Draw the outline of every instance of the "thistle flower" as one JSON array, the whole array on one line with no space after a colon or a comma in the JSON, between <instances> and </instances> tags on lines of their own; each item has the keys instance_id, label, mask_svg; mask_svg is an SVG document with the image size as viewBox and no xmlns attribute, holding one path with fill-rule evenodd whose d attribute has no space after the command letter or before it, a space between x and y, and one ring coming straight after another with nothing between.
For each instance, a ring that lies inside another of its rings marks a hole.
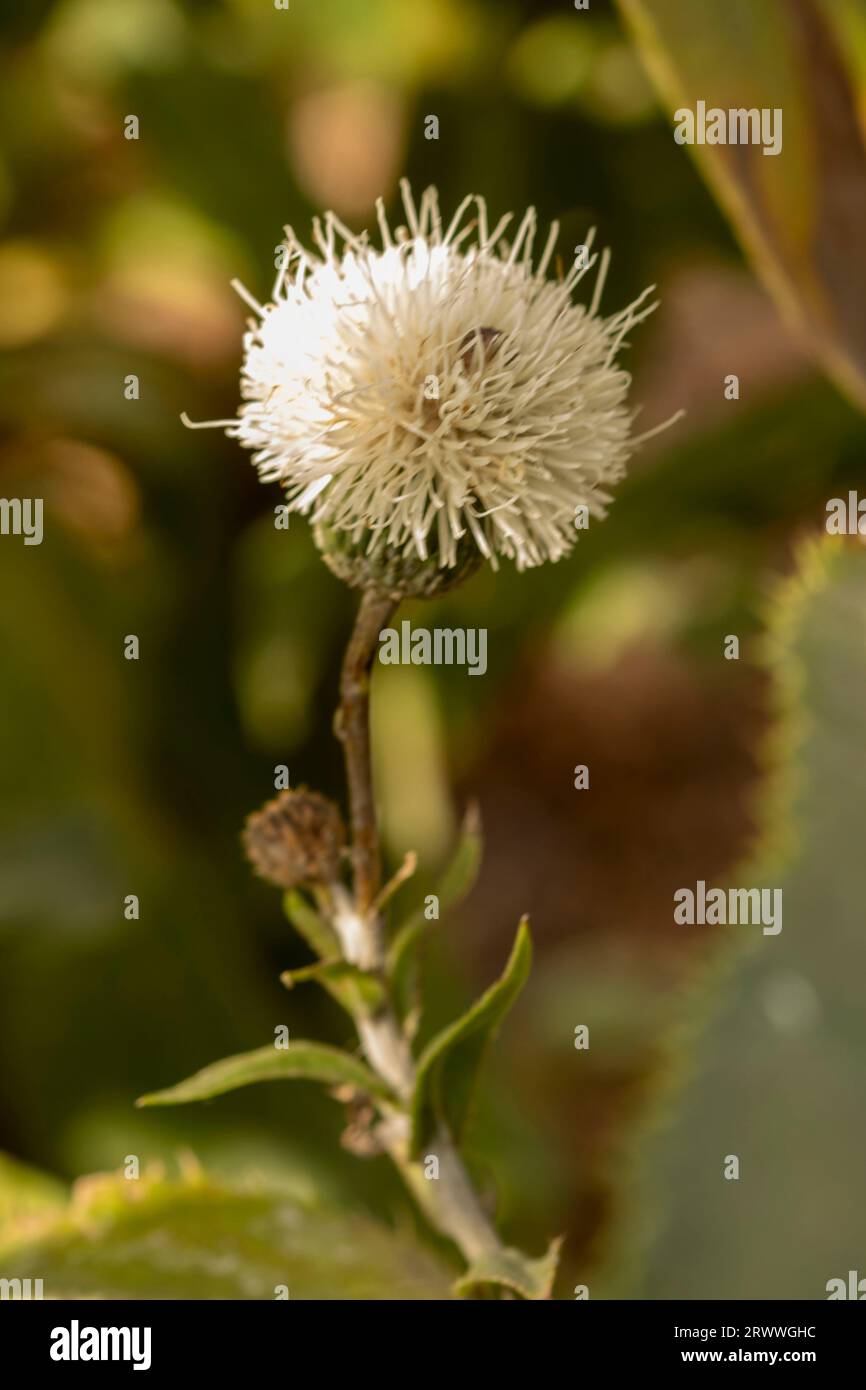
<instances>
[{"instance_id":1,"label":"thistle flower","mask_svg":"<svg viewBox=\"0 0 866 1390\"><path fill-rule=\"evenodd\" d=\"M318 541L335 569L352 582L390 587L396 592L427 592L484 560L511 557L520 570L563 557L576 542L578 509L601 519L637 442L627 398L630 377L615 360L628 332L654 309L648 289L633 304L605 319L598 312L609 255L579 257L558 280L546 279L559 228L553 224L537 264L532 264L537 218L529 208L509 245L503 239L511 214L490 229L484 199L466 197L444 230L435 189L427 189L417 207L405 180L401 189L407 225L392 231L379 201L380 250L347 230L333 213L314 223L312 252L289 229L271 303L261 306L237 286L256 313L243 342L242 405L237 419L213 422L251 450L262 481L282 484L290 510L312 514ZM572 290L596 263L599 271L589 306L573 302Z\"/></svg>"}]
</instances>

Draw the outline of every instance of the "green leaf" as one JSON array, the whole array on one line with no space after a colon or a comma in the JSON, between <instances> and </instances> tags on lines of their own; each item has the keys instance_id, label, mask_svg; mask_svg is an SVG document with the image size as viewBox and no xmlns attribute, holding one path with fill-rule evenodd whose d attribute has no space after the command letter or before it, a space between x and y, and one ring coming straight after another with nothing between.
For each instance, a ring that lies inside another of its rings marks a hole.
<instances>
[{"instance_id":1,"label":"green leaf","mask_svg":"<svg viewBox=\"0 0 866 1390\"><path fill-rule=\"evenodd\" d=\"M386 970L396 1008L402 1020L418 1007L418 952L424 936L433 923L425 915L422 906L412 914L396 933L388 951ZM481 861L483 846L479 813L476 804L471 804L467 809L456 848L435 889L439 902L440 917L467 895L476 880Z\"/></svg>"},{"instance_id":2,"label":"green leaf","mask_svg":"<svg viewBox=\"0 0 866 1390\"><path fill-rule=\"evenodd\" d=\"M783 583L771 607L765 649L775 720L766 758L769 776L761 810L762 840L757 863L738 869L733 884L782 889L782 930L767 936L756 926L702 928L724 934L713 966L684 1009L679 1035L671 1040L667 1125L644 1137L630 1210L623 1213L623 1227L642 1236L643 1269L639 1283L606 1290L606 1297L826 1299L826 1282L853 1269L866 1245L866 1205L858 1199L866 1166L866 1111L862 1102L866 1044L862 981L866 978L864 815L866 808L866 550L860 545L827 538L799 554L797 576ZM728 1155L739 1157L739 1180L724 1178Z\"/></svg>"},{"instance_id":3,"label":"green leaf","mask_svg":"<svg viewBox=\"0 0 866 1390\"><path fill-rule=\"evenodd\" d=\"M503 1288L527 1300L548 1300L551 1296L563 1238L556 1238L550 1245L546 1254L536 1259L529 1259L518 1250L508 1248L483 1257L475 1262L455 1284L455 1292L465 1298L482 1297L490 1291Z\"/></svg>"},{"instance_id":4,"label":"green leaf","mask_svg":"<svg viewBox=\"0 0 866 1390\"><path fill-rule=\"evenodd\" d=\"M59 1180L22 1164L5 1154L0 1153L0 1232L15 1222L27 1222L63 1206L65 1201L65 1187Z\"/></svg>"},{"instance_id":5,"label":"green leaf","mask_svg":"<svg viewBox=\"0 0 866 1390\"><path fill-rule=\"evenodd\" d=\"M445 1122L455 1139L459 1141L465 1126L481 1064L489 1042L517 998L529 974L532 950L528 923L525 917L519 925L511 955L502 975L464 1015L441 1032L429 1043L419 1061L412 1103L412 1128L410 1149L414 1157L418 1154L439 1121Z\"/></svg>"},{"instance_id":6,"label":"green leaf","mask_svg":"<svg viewBox=\"0 0 866 1390\"><path fill-rule=\"evenodd\" d=\"M225 1185L199 1173L175 1181L145 1172L137 1181L128 1181L116 1174L94 1176L77 1183L69 1204L0 1239L0 1277L41 1278L45 1298L72 1299L273 1300L287 1291L289 1299L354 1300L449 1299L451 1275L402 1230L399 1234L359 1212L327 1209L257 1186Z\"/></svg>"},{"instance_id":7,"label":"green leaf","mask_svg":"<svg viewBox=\"0 0 866 1390\"><path fill-rule=\"evenodd\" d=\"M333 1086L349 1084L364 1092L387 1099L393 1098L388 1086L360 1060L336 1048L308 1041L291 1041L287 1049L281 1050L272 1045L224 1059L206 1067L175 1086L143 1096L135 1103L139 1106L172 1105L208 1099L260 1081L287 1079L301 1079L321 1082Z\"/></svg>"},{"instance_id":8,"label":"green leaf","mask_svg":"<svg viewBox=\"0 0 866 1390\"><path fill-rule=\"evenodd\" d=\"M619 0L657 88L671 112L704 101L707 107L783 110L782 152L766 157L760 145L694 145L689 147L767 286L831 376L861 406L866 405L866 260L861 252L866 215L866 143L863 112L866 89L866 20L859 0L727 0L724 5L682 0Z\"/></svg>"},{"instance_id":9,"label":"green leaf","mask_svg":"<svg viewBox=\"0 0 866 1390\"><path fill-rule=\"evenodd\" d=\"M370 1015L380 1009L385 999L385 989L380 977L364 971L342 960L319 962L298 970L282 972L281 981L289 989L308 981L319 983L353 1018Z\"/></svg>"},{"instance_id":10,"label":"green leaf","mask_svg":"<svg viewBox=\"0 0 866 1390\"><path fill-rule=\"evenodd\" d=\"M330 926L299 890L290 890L284 894L283 903L284 910L290 922L307 943L316 955L325 960L339 955L339 943L335 934Z\"/></svg>"},{"instance_id":11,"label":"green leaf","mask_svg":"<svg viewBox=\"0 0 866 1390\"><path fill-rule=\"evenodd\" d=\"M483 843L480 816L477 804L471 802L465 813L455 853L443 872L436 890L440 901L440 910L446 910L455 905L467 895L475 883L480 866L483 849Z\"/></svg>"},{"instance_id":12,"label":"green leaf","mask_svg":"<svg viewBox=\"0 0 866 1390\"><path fill-rule=\"evenodd\" d=\"M390 946L386 963L386 970L392 997L397 1014L402 1023L414 1016L411 1031L413 1036L417 1024L420 1008L420 976L419 949L430 923L420 914L416 914L401 927Z\"/></svg>"}]
</instances>

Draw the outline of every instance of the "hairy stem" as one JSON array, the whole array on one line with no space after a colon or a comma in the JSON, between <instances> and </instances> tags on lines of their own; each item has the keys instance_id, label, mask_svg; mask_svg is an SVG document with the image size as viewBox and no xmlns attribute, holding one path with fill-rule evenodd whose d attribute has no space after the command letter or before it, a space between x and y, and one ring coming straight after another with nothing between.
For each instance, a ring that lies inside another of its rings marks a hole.
<instances>
[{"instance_id":1,"label":"hairy stem","mask_svg":"<svg viewBox=\"0 0 866 1390\"><path fill-rule=\"evenodd\" d=\"M450 1137L441 1130L431 1139L430 1148L438 1163L438 1178L428 1178L422 1162L409 1160L405 1141L398 1140L389 1151L404 1180L431 1224L457 1245L469 1265L485 1254L501 1247L495 1229L482 1208L468 1173Z\"/></svg>"},{"instance_id":2,"label":"hairy stem","mask_svg":"<svg viewBox=\"0 0 866 1390\"><path fill-rule=\"evenodd\" d=\"M344 660L335 730L344 747L350 806L354 895L338 891L334 898L333 923L346 958L363 969L383 973L383 927L375 906L381 880L381 858L372 777L369 717L371 672L380 632L395 614L399 601L369 590L364 592ZM434 1228L454 1242L469 1264L486 1252L501 1249L501 1243L477 1196L470 1178L449 1135L441 1130L430 1143L431 1154L438 1159L438 1178L428 1178L422 1163L409 1157L409 1120L405 1113L391 1113L380 1126L383 1143L412 1194ZM357 1018L356 1024L368 1063L407 1104L411 1096L416 1075L410 1044L393 1009L388 1004L371 1017Z\"/></svg>"}]
</instances>

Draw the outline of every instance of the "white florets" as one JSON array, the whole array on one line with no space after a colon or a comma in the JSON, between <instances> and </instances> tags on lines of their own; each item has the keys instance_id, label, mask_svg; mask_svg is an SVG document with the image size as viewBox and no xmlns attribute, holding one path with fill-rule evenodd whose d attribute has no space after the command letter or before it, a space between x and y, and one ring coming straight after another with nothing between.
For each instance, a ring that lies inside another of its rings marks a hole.
<instances>
[{"instance_id":1,"label":"white florets","mask_svg":"<svg viewBox=\"0 0 866 1390\"><path fill-rule=\"evenodd\" d=\"M510 216L489 231L484 200L466 198L444 230L435 189L426 190L417 209L404 182L403 195L407 225L392 234L380 205L381 250L347 231L333 214L314 224L315 253L309 252L288 229L285 256L270 305L258 306L245 339L241 409L226 431L252 451L262 480L282 483L289 507L345 533L374 553L384 548L453 567L460 539L468 536L484 557L509 556L520 569L562 557L575 544L578 508L601 518L635 444L627 398L630 376L615 361L628 331L654 309L645 295L608 319L597 314L608 258L603 255L590 305L572 303L572 290L598 257L577 257L557 281L545 279L559 228L554 225L536 267L531 263L537 218L529 209L509 245L502 240ZM476 216L463 220L473 202Z\"/></svg>"}]
</instances>

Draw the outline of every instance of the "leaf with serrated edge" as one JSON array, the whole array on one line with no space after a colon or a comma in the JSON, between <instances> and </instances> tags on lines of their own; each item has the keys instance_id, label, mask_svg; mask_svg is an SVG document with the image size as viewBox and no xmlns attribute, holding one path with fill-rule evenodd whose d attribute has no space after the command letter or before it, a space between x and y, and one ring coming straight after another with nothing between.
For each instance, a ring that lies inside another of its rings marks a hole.
<instances>
[{"instance_id":1,"label":"leaf with serrated edge","mask_svg":"<svg viewBox=\"0 0 866 1390\"><path fill-rule=\"evenodd\" d=\"M437 1119L443 1119L456 1140L460 1138L471 1102L474 1085L486 1047L518 996L529 974L532 950L527 918L523 918L519 925L511 955L502 975L463 1016L438 1034L428 1045L419 1061L412 1103L411 1151L414 1157L419 1153Z\"/></svg>"},{"instance_id":2,"label":"leaf with serrated edge","mask_svg":"<svg viewBox=\"0 0 866 1390\"><path fill-rule=\"evenodd\" d=\"M257 1082L286 1079L304 1079L336 1086L349 1084L364 1092L387 1099L394 1099L390 1090L362 1061L334 1047L307 1041L292 1041L284 1051L269 1045L253 1051L236 1055L211 1064L175 1086L143 1096L136 1102L137 1106L173 1105L208 1099Z\"/></svg>"},{"instance_id":3,"label":"leaf with serrated edge","mask_svg":"<svg viewBox=\"0 0 866 1390\"><path fill-rule=\"evenodd\" d=\"M553 1240L546 1253L537 1259L529 1259L518 1250L507 1248L476 1260L455 1285L455 1292L464 1298L473 1296L492 1286L505 1288L527 1300L546 1300L550 1298L556 1273L562 1237Z\"/></svg>"}]
</instances>

